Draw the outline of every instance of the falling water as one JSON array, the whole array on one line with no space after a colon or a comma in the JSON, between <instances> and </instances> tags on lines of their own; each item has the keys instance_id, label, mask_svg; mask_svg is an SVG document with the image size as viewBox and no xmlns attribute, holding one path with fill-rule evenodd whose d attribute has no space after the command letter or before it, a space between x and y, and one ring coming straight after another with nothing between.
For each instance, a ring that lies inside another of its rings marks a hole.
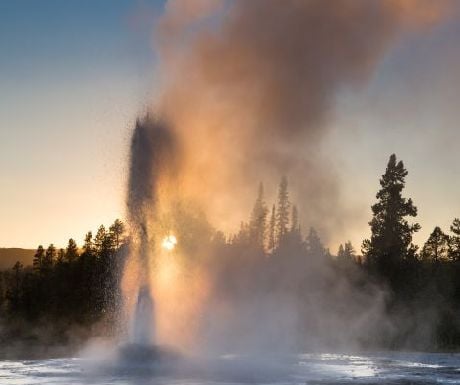
<instances>
[{"instance_id":1,"label":"falling water","mask_svg":"<svg viewBox=\"0 0 460 385\"><path fill-rule=\"evenodd\" d=\"M155 235L158 225L155 219L158 202L158 193L161 177L171 169L175 162L175 141L171 132L165 123L148 116L141 120L137 121L132 137L131 146L130 163L127 202L130 226L134 245L131 258L135 259L138 266L136 279L137 301L132 312L132 326L130 342L135 344L146 345L154 345L154 301L151 290L151 276L153 269L153 262L155 258Z\"/></svg>"},{"instance_id":2,"label":"falling water","mask_svg":"<svg viewBox=\"0 0 460 385\"><path fill-rule=\"evenodd\" d=\"M149 286L144 286L140 288L134 314L132 338L132 343L139 345L152 345L154 342L154 309L153 300L151 295Z\"/></svg>"}]
</instances>

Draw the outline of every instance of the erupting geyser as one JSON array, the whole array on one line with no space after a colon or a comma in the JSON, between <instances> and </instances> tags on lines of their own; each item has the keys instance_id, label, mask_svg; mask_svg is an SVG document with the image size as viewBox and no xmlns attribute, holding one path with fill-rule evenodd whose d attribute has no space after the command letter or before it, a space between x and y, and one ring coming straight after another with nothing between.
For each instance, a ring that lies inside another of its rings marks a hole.
<instances>
[{"instance_id":1,"label":"erupting geyser","mask_svg":"<svg viewBox=\"0 0 460 385\"><path fill-rule=\"evenodd\" d=\"M130 173L128 185L127 204L132 240L131 253L125 275L131 275L129 279L130 285L126 300L127 311L131 316L130 344L125 350L131 353L136 350L138 356L141 352L144 357L158 357L159 351L155 346L154 335L154 300L151 289L154 278L155 257L159 251L159 246L171 250L175 245L177 241L175 237L170 235L161 243L158 215L159 196L162 182L173 174L175 161L177 157L175 151L175 142L171 130L162 122L157 119L148 116L142 120L137 120L131 143ZM135 303L129 303L129 298L137 299Z\"/></svg>"},{"instance_id":2,"label":"erupting geyser","mask_svg":"<svg viewBox=\"0 0 460 385\"><path fill-rule=\"evenodd\" d=\"M154 306L149 286L144 286L139 290L134 317L132 342L139 345L151 345L154 341Z\"/></svg>"}]
</instances>

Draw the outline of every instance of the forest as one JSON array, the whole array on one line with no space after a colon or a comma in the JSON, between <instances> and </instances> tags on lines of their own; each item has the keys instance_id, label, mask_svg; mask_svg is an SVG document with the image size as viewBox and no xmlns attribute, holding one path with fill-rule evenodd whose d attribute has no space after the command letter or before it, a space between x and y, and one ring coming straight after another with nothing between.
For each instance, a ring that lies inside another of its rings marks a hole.
<instances>
[{"instance_id":1,"label":"forest","mask_svg":"<svg viewBox=\"0 0 460 385\"><path fill-rule=\"evenodd\" d=\"M244 336L251 336L251 330L273 314L264 299L289 313L296 309L296 321L284 318L267 325L259 346L265 349L282 344L300 350L349 346L352 338L354 347L362 349L385 349L454 350L460 348L460 218L454 218L448 232L436 227L421 248L413 244L412 237L421 227L415 222L417 208L411 199L404 196L405 179L408 173L402 161L391 155L380 183L369 224L372 235L363 241L359 253L350 242L344 242L334 254L326 248L313 227L303 234L296 205L291 202L287 178L281 178L276 203L267 205L261 183L252 211L237 233L227 236L210 225L201 211L186 204L178 204L173 216L173 225L187 269L193 270L199 266L207 271L213 295L209 307L213 309L207 321L218 323L224 316L219 314L219 305L225 303L237 312L241 341L226 337L226 330L211 331L204 324L202 334L204 339L223 342L230 349L244 349ZM0 272L0 343L13 345L18 339L31 345L50 342L62 344L79 344L93 336L115 336L119 331L118 318L122 300L120 285L124 265L129 252L131 239L122 222L117 219L110 227L100 226L95 235L88 231L81 247L72 238L65 249L38 246L31 266L23 266L19 261L7 270ZM232 322L226 313L225 327L231 328ZM295 329L295 333L285 334L284 328ZM370 313L369 308L378 308L375 312Z\"/></svg>"}]
</instances>

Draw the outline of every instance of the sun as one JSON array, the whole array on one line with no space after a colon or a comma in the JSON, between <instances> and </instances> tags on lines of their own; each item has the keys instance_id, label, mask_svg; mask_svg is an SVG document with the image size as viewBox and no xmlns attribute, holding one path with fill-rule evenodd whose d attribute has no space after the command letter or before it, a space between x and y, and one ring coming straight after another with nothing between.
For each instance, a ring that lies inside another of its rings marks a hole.
<instances>
[{"instance_id":1,"label":"sun","mask_svg":"<svg viewBox=\"0 0 460 385\"><path fill-rule=\"evenodd\" d=\"M174 249L177 243L177 238L173 235L167 235L163 240L161 245L163 249L170 251Z\"/></svg>"}]
</instances>

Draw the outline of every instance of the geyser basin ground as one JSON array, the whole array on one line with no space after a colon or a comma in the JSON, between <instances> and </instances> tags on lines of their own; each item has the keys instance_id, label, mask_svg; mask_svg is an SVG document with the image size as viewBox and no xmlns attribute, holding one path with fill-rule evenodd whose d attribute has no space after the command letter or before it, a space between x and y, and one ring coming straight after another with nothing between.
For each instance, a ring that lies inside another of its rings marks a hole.
<instances>
[{"instance_id":1,"label":"geyser basin ground","mask_svg":"<svg viewBox=\"0 0 460 385\"><path fill-rule=\"evenodd\" d=\"M460 354L383 353L366 355L326 354L305 354L267 357L231 356L224 356L211 360L202 360L201 371L196 370L187 374L186 370L168 374L145 371L114 366L106 367L102 365L90 366L87 359L66 359L19 361L0 361L0 383L29 384L103 384L107 385L124 384L219 384L223 383L289 384L460 384ZM147 368L156 361L143 363Z\"/></svg>"}]
</instances>

